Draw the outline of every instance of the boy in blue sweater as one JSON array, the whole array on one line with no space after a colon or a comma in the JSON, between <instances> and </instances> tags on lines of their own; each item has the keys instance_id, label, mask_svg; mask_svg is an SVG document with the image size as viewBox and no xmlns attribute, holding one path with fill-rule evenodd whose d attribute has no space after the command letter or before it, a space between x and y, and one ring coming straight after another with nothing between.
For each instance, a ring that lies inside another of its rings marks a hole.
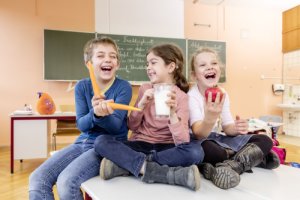
<instances>
[{"instance_id":1,"label":"boy in blue sweater","mask_svg":"<svg viewBox=\"0 0 300 200\"><path fill-rule=\"evenodd\" d=\"M75 90L76 118L77 126L81 134L74 143L56 153L52 157L47 160L31 174L29 182L29 196L31 200L36 199L54 199L52 188L55 183L57 184L57 190L60 199L67 199L78 200L83 198L80 188L81 183L99 174L100 162L102 158L93 150L95 138L100 135L111 135L121 141L126 140L128 131L127 124L127 111L119 110L113 110L106 102L114 102L124 104L129 104L132 96L132 88L128 81L123 80L116 77L116 72L119 68L120 64L120 57L116 43L111 38L102 38L100 39L93 39L87 42L84 49L84 57L86 63L90 62L93 64L97 84L101 90L103 95L98 96L94 94L90 78L83 79L76 84Z\"/></svg>"}]
</instances>

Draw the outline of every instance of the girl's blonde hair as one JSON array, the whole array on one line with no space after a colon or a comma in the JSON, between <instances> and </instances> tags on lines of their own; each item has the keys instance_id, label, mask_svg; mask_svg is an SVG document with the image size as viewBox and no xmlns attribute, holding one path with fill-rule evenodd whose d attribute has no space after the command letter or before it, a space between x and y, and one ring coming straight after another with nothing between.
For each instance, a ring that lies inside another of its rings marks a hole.
<instances>
[{"instance_id":1,"label":"girl's blonde hair","mask_svg":"<svg viewBox=\"0 0 300 200\"><path fill-rule=\"evenodd\" d=\"M183 91L187 93L189 89L189 86L187 81L184 75L183 74L184 61L183 54L181 50L177 45L173 44L161 44L153 47L148 50L147 55L151 52L157 56L162 58L167 66L169 64L172 62L176 63L175 64L175 68L173 72L173 77L175 81L175 84Z\"/></svg>"},{"instance_id":2,"label":"girl's blonde hair","mask_svg":"<svg viewBox=\"0 0 300 200\"><path fill-rule=\"evenodd\" d=\"M200 48L196 50L193 54L191 59L190 66L191 72L195 72L195 60L197 56L198 55L205 52L207 53L211 53L215 55L218 62L219 62L219 66L222 67L222 66L218 53L214 50L210 48L206 47L202 48Z\"/></svg>"},{"instance_id":3,"label":"girl's blonde hair","mask_svg":"<svg viewBox=\"0 0 300 200\"><path fill-rule=\"evenodd\" d=\"M102 37L100 38L95 38L90 40L85 44L84 49L84 59L85 63L86 63L92 59L93 53L94 48L101 44L111 45L115 50L117 54L116 57L117 55L118 64L120 61L120 55L119 53L117 44L114 41L114 40L108 37Z\"/></svg>"}]
</instances>

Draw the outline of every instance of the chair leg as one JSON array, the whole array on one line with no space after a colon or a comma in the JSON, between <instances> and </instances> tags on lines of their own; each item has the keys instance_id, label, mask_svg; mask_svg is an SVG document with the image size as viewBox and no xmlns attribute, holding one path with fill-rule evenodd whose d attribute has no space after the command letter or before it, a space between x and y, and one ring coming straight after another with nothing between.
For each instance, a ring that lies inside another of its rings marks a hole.
<instances>
[{"instance_id":1,"label":"chair leg","mask_svg":"<svg viewBox=\"0 0 300 200\"><path fill-rule=\"evenodd\" d=\"M52 136L52 148L55 152L56 150L56 136L54 133Z\"/></svg>"}]
</instances>

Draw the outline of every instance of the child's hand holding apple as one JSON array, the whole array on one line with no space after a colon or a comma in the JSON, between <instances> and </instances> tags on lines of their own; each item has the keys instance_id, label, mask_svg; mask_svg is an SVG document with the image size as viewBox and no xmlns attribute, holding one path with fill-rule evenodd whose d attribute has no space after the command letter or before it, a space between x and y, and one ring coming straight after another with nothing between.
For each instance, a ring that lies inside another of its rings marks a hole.
<instances>
[{"instance_id":1,"label":"child's hand holding apple","mask_svg":"<svg viewBox=\"0 0 300 200\"><path fill-rule=\"evenodd\" d=\"M208 100L209 93L213 94L212 95L212 102L215 102L216 98L218 93L220 93L220 102L221 102L223 97L224 91L223 89L217 86L213 87L212 87L205 90L205 97L207 102Z\"/></svg>"}]
</instances>

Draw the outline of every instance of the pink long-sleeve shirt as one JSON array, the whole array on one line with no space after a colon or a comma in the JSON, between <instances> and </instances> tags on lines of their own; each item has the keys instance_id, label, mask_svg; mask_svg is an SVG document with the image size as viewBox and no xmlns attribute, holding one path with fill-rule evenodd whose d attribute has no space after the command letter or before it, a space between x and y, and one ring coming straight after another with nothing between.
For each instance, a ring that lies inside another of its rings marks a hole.
<instances>
[{"instance_id":1,"label":"pink long-sleeve shirt","mask_svg":"<svg viewBox=\"0 0 300 200\"><path fill-rule=\"evenodd\" d=\"M188 142L190 141L188 122L189 116L188 99L188 95L181 90L176 86L174 86L175 92L176 92L177 106L176 112L180 122L171 125L169 119L161 118L156 118L155 113L155 107L154 100L145 106L144 110L140 112L136 111L132 111L129 117L128 122L129 129L132 130L132 135L128 140L135 141L143 141L151 143L173 143L176 145ZM153 87L153 85L148 83L142 85L139 90L138 98L135 104L136 106L141 99L145 91Z\"/></svg>"}]
</instances>

